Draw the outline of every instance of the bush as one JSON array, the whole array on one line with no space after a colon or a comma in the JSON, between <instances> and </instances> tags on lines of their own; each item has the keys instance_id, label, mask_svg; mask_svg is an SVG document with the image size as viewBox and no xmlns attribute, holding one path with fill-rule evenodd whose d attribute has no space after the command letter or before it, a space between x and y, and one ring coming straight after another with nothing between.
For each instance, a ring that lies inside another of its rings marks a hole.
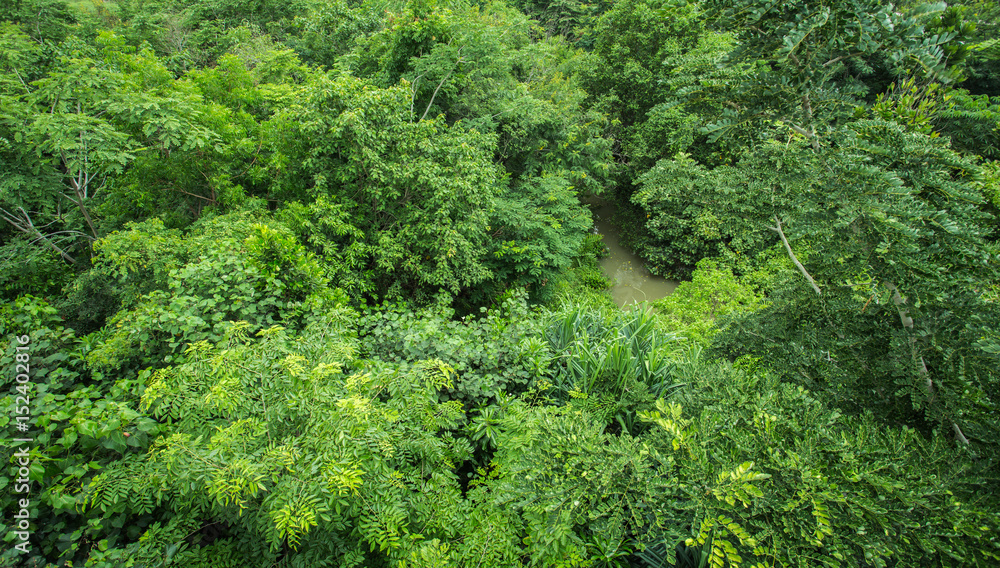
<instances>
[{"instance_id":1,"label":"bush","mask_svg":"<svg viewBox=\"0 0 1000 568\"><path fill-rule=\"evenodd\" d=\"M391 362L414 362L427 359L441 360L455 369L458 375L453 388L447 392L450 397L461 401L471 408L483 405L500 394L522 392L532 377L547 376L551 354L540 337L539 321L528 316L528 309L523 295L512 295L499 307L492 310L483 309L483 318L468 316L461 320L454 319L454 311L447 306L448 296L442 297L438 304L413 312L405 304L385 304L379 308L370 310L362 316L360 326L364 356Z\"/></svg>"},{"instance_id":2,"label":"bush","mask_svg":"<svg viewBox=\"0 0 1000 568\"><path fill-rule=\"evenodd\" d=\"M569 304L550 316L544 335L555 357L552 397L558 402L573 401L604 421L618 425L626 432L636 432L636 410L648 408L654 400L677 386L670 377L672 364L669 358L670 346L675 340L674 335L658 331L655 316L647 305L634 306L627 313L617 308L602 310L576 304Z\"/></svg>"},{"instance_id":3,"label":"bush","mask_svg":"<svg viewBox=\"0 0 1000 568\"><path fill-rule=\"evenodd\" d=\"M21 295L30 294L40 296L57 295L72 277L73 271L57 252L30 244L26 238L16 238L0 247L0 297L12 300Z\"/></svg>"},{"instance_id":4,"label":"bush","mask_svg":"<svg viewBox=\"0 0 1000 568\"><path fill-rule=\"evenodd\" d=\"M716 332L716 322L719 317L734 313L758 309L763 303L763 299L752 288L735 277L730 269L713 260L706 259L699 262L690 281L681 282L671 295L657 301L653 304L657 311L659 324L664 330L674 332L696 345L707 348Z\"/></svg>"},{"instance_id":5,"label":"bush","mask_svg":"<svg viewBox=\"0 0 1000 568\"><path fill-rule=\"evenodd\" d=\"M638 436L609 434L602 421L573 402L566 407L531 406L520 401L504 405L496 437L498 447L486 485L493 493L495 506L514 511L524 520L526 552L539 566L555 566L571 557L599 559L611 566L631 566L796 567L835 566L988 566L999 560L996 478L990 471L991 463L977 460L938 437L928 440L910 428L885 428L869 415L846 417L804 388L783 382L746 360L734 365L702 361L696 351L672 367L670 377L686 385L638 416L652 427Z\"/></svg>"},{"instance_id":6,"label":"bush","mask_svg":"<svg viewBox=\"0 0 1000 568\"><path fill-rule=\"evenodd\" d=\"M256 330L281 322L289 328L300 328L309 313L337 294L325 287L322 271L313 255L307 253L286 228L276 222L260 223L253 215L233 214L200 221L184 237L163 231L162 224L152 223L153 235L148 229L150 224L136 225L101 242L95 271L110 276L119 283L118 293L127 307L116 314L102 331L100 344L87 356L90 364L102 370L126 368L142 360L155 366L181 356L188 343L220 340L230 321L247 321ZM174 255L156 255L160 242L173 243ZM134 247L122 246L136 241L144 244Z\"/></svg>"},{"instance_id":7,"label":"bush","mask_svg":"<svg viewBox=\"0 0 1000 568\"><path fill-rule=\"evenodd\" d=\"M985 566L997 561L1000 548L994 535L997 525L995 491L984 490L981 483L996 484L995 476L988 473L989 465L950 445L941 435L929 440L910 428L886 428L869 414L853 417L843 415L807 390L760 370L751 362L743 360L739 366L701 362L694 358L678 366L679 378L688 383L670 402L658 401L657 410L642 416L658 426L645 437L655 464L672 468L687 496L679 501L692 516L689 535L678 529L666 530L664 542L670 548L680 540L701 550L702 558L726 557L733 565L786 566ZM737 470L751 477L740 479Z\"/></svg>"}]
</instances>

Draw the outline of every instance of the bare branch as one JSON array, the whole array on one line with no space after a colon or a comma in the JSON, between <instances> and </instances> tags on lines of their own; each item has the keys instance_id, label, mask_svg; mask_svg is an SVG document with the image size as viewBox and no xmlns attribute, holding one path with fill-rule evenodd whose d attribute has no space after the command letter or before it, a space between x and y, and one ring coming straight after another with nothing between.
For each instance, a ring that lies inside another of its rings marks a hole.
<instances>
[{"instance_id":1,"label":"bare branch","mask_svg":"<svg viewBox=\"0 0 1000 568\"><path fill-rule=\"evenodd\" d=\"M75 259L51 241L47 236L42 234L33 224L27 211L19 207L20 216L0 208L0 216L9 223L16 229L28 235L35 236L34 242L40 241L52 249L60 254L60 256L70 263L75 264Z\"/></svg>"},{"instance_id":2,"label":"bare branch","mask_svg":"<svg viewBox=\"0 0 1000 568\"><path fill-rule=\"evenodd\" d=\"M806 270L792 250L788 241L783 231L779 218L774 214L774 219L776 223L775 227L768 226L769 229L778 233L785 247L788 254L796 266L806 279L817 294L817 295L821 295L821 291L815 281Z\"/></svg>"},{"instance_id":3,"label":"bare branch","mask_svg":"<svg viewBox=\"0 0 1000 568\"><path fill-rule=\"evenodd\" d=\"M410 117L410 121L412 122L415 115L414 104L415 106L415 99L419 83L424 74L421 74L416 77L411 85Z\"/></svg>"},{"instance_id":4,"label":"bare branch","mask_svg":"<svg viewBox=\"0 0 1000 568\"><path fill-rule=\"evenodd\" d=\"M808 120L811 122L813 118L813 113L811 105L810 99L807 93L802 95L802 101L803 109ZM814 134L814 129L810 126L810 132Z\"/></svg>"},{"instance_id":5,"label":"bare branch","mask_svg":"<svg viewBox=\"0 0 1000 568\"><path fill-rule=\"evenodd\" d=\"M18 71L16 67L17 66L12 65L11 67L14 72L17 76L18 79L21 83L25 89L27 93L31 93L30 89Z\"/></svg>"},{"instance_id":6,"label":"bare branch","mask_svg":"<svg viewBox=\"0 0 1000 568\"><path fill-rule=\"evenodd\" d=\"M914 322L912 318L908 315L908 311L905 307L906 301L901 295L898 289L894 283L888 280L884 282L885 286L893 293L892 299L900 318L902 326L912 330Z\"/></svg>"},{"instance_id":7,"label":"bare branch","mask_svg":"<svg viewBox=\"0 0 1000 568\"><path fill-rule=\"evenodd\" d=\"M71 201L79 208L83 216L95 239L99 238L98 234L84 202L86 198L86 184L89 184L89 176L84 177L82 168L74 179L70 173L69 184L76 196L76 200L66 196ZM64 167L66 167L67 163L65 153L60 152Z\"/></svg>"},{"instance_id":8,"label":"bare branch","mask_svg":"<svg viewBox=\"0 0 1000 568\"><path fill-rule=\"evenodd\" d=\"M917 373L924 381L924 387L927 393L927 405L934 404L936 397L934 383L924 358L917 355L916 337L911 332L909 341L912 357L917 368ZM906 300L901 294L898 288L893 282L886 280L884 284L892 293L892 299L899 315L902 326L912 331L914 326L914 320L909 314L906 305ZM969 442L958 425L954 420L949 419L958 441L967 445Z\"/></svg>"},{"instance_id":9,"label":"bare branch","mask_svg":"<svg viewBox=\"0 0 1000 568\"><path fill-rule=\"evenodd\" d=\"M956 439L964 445L968 445L969 441L964 435L961 429L958 424L952 421L952 426L956 436Z\"/></svg>"},{"instance_id":10,"label":"bare branch","mask_svg":"<svg viewBox=\"0 0 1000 568\"><path fill-rule=\"evenodd\" d=\"M815 135L808 131L785 119L782 119L783 124L784 123L794 131L799 134L807 138L811 138Z\"/></svg>"},{"instance_id":11,"label":"bare branch","mask_svg":"<svg viewBox=\"0 0 1000 568\"><path fill-rule=\"evenodd\" d=\"M823 64L823 67L828 67L837 63L845 59L861 55L863 55L863 52L857 52L837 57L830 60Z\"/></svg>"},{"instance_id":12,"label":"bare branch","mask_svg":"<svg viewBox=\"0 0 1000 568\"><path fill-rule=\"evenodd\" d=\"M167 186L159 189L166 191L172 191L176 192L206 201L213 205L216 203L214 199L207 197L195 194L176 188Z\"/></svg>"},{"instance_id":13,"label":"bare branch","mask_svg":"<svg viewBox=\"0 0 1000 568\"><path fill-rule=\"evenodd\" d=\"M438 92L445 82L464 60L460 55L462 48L460 47L457 52L459 56L454 67L443 77L441 81L435 89L429 102L423 114L418 122L424 120L432 105Z\"/></svg>"},{"instance_id":14,"label":"bare branch","mask_svg":"<svg viewBox=\"0 0 1000 568\"><path fill-rule=\"evenodd\" d=\"M61 238L64 239L74 237L81 237L93 242L96 240L91 236L87 234L80 231L74 230L64 230L62 231L57 231L52 233L48 233L47 237L53 237L57 235L65 234L67 236ZM38 241L40 239L36 238L35 240L31 241L33 243Z\"/></svg>"}]
</instances>

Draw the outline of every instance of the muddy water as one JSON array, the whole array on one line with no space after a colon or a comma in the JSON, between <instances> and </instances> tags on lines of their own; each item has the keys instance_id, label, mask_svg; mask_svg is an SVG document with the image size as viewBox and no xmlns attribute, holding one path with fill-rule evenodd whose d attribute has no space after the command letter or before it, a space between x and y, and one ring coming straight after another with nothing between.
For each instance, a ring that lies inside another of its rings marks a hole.
<instances>
[{"instance_id":1,"label":"muddy water","mask_svg":"<svg viewBox=\"0 0 1000 568\"><path fill-rule=\"evenodd\" d=\"M600 262L605 273L614 283L611 292L614 301L621 307L644 301L652 301L665 297L674 291L678 283L650 274L639 257L620 245L620 229L612 223L615 212L615 205L605 202L598 202L593 212L596 227L610 251L610 255Z\"/></svg>"}]
</instances>

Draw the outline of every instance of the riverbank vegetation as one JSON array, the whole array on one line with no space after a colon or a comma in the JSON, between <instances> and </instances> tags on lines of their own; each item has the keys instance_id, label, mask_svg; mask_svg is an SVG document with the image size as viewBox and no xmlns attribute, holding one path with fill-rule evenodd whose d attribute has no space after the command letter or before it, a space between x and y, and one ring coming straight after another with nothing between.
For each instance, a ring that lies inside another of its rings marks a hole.
<instances>
[{"instance_id":1,"label":"riverbank vegetation","mask_svg":"<svg viewBox=\"0 0 1000 568\"><path fill-rule=\"evenodd\" d=\"M2 564L15 566L814 567L994 566L999 563L1000 214L1000 48L994 3L741 0L580 2L429 0L117 0L21 0L0 6L0 329L5 339L0 498L5 524ZM616 202L624 237L655 273L684 280L670 297L622 311L608 298L589 203L595 195ZM17 455L28 436L27 493ZM29 530L9 519L24 508Z\"/></svg>"}]
</instances>

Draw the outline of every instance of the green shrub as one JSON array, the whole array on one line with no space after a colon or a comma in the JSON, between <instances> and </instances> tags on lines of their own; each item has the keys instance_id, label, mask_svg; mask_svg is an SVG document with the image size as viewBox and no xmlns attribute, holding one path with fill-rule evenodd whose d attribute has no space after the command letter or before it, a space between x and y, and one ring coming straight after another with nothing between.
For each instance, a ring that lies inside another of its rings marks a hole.
<instances>
[{"instance_id":1,"label":"green shrub","mask_svg":"<svg viewBox=\"0 0 1000 568\"><path fill-rule=\"evenodd\" d=\"M172 236L176 243L177 255L152 256L159 239L147 237L146 227L138 224L126 232L109 237L107 247L102 243L97 272L115 276L129 302L124 310L118 312L101 332L101 341L88 356L89 363L100 370L124 368L139 364L140 359L153 364L168 363L181 356L187 344L203 340L219 341L230 321L247 321L257 330L280 322L289 327L301 327L311 311L335 299L336 293L327 288L318 262L278 222L262 223L252 215L232 214L204 220L193 226L186 237ZM133 249L122 245L138 239L147 244Z\"/></svg>"},{"instance_id":2,"label":"green shrub","mask_svg":"<svg viewBox=\"0 0 1000 568\"><path fill-rule=\"evenodd\" d=\"M730 269L713 260L706 259L699 262L690 281L681 282L672 294L653 303L658 315L659 325L665 330L673 332L688 339L691 343L704 347L708 346L716 332L716 322L719 317L738 312L755 310L763 304L763 299L750 287L735 277Z\"/></svg>"},{"instance_id":3,"label":"green shrub","mask_svg":"<svg viewBox=\"0 0 1000 568\"><path fill-rule=\"evenodd\" d=\"M677 367L687 385L670 402L658 401L657 410L642 417L658 426L644 438L658 467L672 468L687 496L680 507L692 514L690 526L664 530L664 541L671 549L680 539L701 550L711 565L723 566L723 556L733 565L782 566L988 566L1000 559L1000 544L994 536L997 527L995 491L984 490L981 483L996 484L995 475L989 473L990 465L956 449L940 435L927 439L912 429L884 427L868 413L857 417L843 415L809 391L745 364L735 367L691 360ZM732 473L738 470L757 473L749 485Z\"/></svg>"},{"instance_id":4,"label":"green shrub","mask_svg":"<svg viewBox=\"0 0 1000 568\"><path fill-rule=\"evenodd\" d=\"M134 411L146 372L113 376L89 371L84 360L93 343L91 338L78 338L72 329L63 326L56 309L41 299L26 296L0 306L0 367L11 371L3 375L0 402L7 411L0 418L0 432L3 438L0 460L6 467L0 478L0 507L7 511L18 511L17 502L25 497L12 476L16 448L30 447L30 552L25 555L14 549L13 523L4 527L4 541L10 544L0 556L0 565L15 566L18 558L25 566L73 560L101 540L114 544L139 537L152 518L80 510L80 491L102 470L117 461L144 451L159 431L158 423ZM29 382L15 382L15 356L30 355L18 365L28 367ZM19 429L24 422L14 419L13 409L26 404L29 410L28 431ZM15 350L22 342L13 338L27 336L26 350ZM14 438L27 438L33 442L15 445Z\"/></svg>"},{"instance_id":5,"label":"green shrub","mask_svg":"<svg viewBox=\"0 0 1000 568\"><path fill-rule=\"evenodd\" d=\"M746 360L736 366L700 360L695 349L691 356L672 367L670 377L686 385L638 416L652 427L638 436L609 434L603 420L573 403L566 407L532 406L520 400L503 405L495 434L498 448L484 483L492 493L494 506L516 512L524 521L526 553L534 566L556 566L574 557L623 566L627 557L632 566L795 567L836 566L991 566L1000 559L995 475L990 462L976 459L937 436L928 440L910 428L885 428L870 416L844 416L804 388L783 382Z\"/></svg>"},{"instance_id":6,"label":"green shrub","mask_svg":"<svg viewBox=\"0 0 1000 568\"><path fill-rule=\"evenodd\" d=\"M325 311L294 337L277 325L250 336L251 326L244 321L232 324L220 342L200 341L189 348L185 364L159 370L150 379L138 409L167 426L146 455L118 462L88 485L83 499L87 510L104 513L158 513L169 519L148 528L140 539L91 555L111 566L130 560L142 566L171 556L177 565L219 565L208 561L226 558L241 565L334 566L396 566L411 556L429 554L458 535L471 533L469 510L454 470L472 454L470 444L453 433L466 419L460 402L443 400L442 390L453 387L455 371L439 360L395 365L354 360L357 344L354 328L355 313L342 305ZM220 537L200 543L187 538L202 526L224 526Z\"/></svg>"},{"instance_id":7,"label":"green shrub","mask_svg":"<svg viewBox=\"0 0 1000 568\"><path fill-rule=\"evenodd\" d=\"M447 306L447 296L439 304L415 311L403 304L386 304L363 315L360 326L364 356L390 362L415 362L427 359L442 360L458 372L454 387L448 391L450 396L474 408L505 392L516 393L523 391L531 378L547 375L551 354L540 337L540 323L529 312L523 295L512 295L500 306L491 310L483 309L483 318L468 316L461 320L454 319L454 310Z\"/></svg>"},{"instance_id":8,"label":"green shrub","mask_svg":"<svg viewBox=\"0 0 1000 568\"><path fill-rule=\"evenodd\" d=\"M635 431L635 410L647 408L655 400L676 386L671 379L670 345L675 339L674 335L658 331L655 316L647 305L634 306L625 313L617 308L599 310L577 304L569 304L550 316L544 336L555 356L552 394L557 401L573 400L600 418L619 425L626 431Z\"/></svg>"},{"instance_id":9,"label":"green shrub","mask_svg":"<svg viewBox=\"0 0 1000 568\"><path fill-rule=\"evenodd\" d=\"M73 276L73 271L55 250L41 248L31 244L26 238L15 238L0 247L0 297L11 300L19 296L29 294L40 296L57 295Z\"/></svg>"}]
</instances>

